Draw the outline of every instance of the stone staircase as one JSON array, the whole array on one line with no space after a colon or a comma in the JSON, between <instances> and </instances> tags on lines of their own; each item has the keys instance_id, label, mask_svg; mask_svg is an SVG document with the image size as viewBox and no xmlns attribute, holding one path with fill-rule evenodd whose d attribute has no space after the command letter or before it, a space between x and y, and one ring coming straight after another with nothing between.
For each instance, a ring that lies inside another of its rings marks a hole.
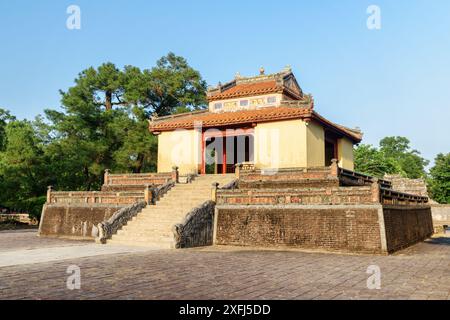
<instances>
[{"instance_id":1,"label":"stone staircase","mask_svg":"<svg viewBox=\"0 0 450 320\"><path fill-rule=\"evenodd\" d=\"M186 215L194 208L211 199L211 190L213 182L219 182L219 187L235 180L235 174L229 174L225 175L205 175L197 177L191 184L177 184L162 198L153 206L148 206L140 213L114 235L106 243L111 244L146 246L160 248L174 248L175 242L172 227L178 223L182 223Z\"/></svg>"}]
</instances>

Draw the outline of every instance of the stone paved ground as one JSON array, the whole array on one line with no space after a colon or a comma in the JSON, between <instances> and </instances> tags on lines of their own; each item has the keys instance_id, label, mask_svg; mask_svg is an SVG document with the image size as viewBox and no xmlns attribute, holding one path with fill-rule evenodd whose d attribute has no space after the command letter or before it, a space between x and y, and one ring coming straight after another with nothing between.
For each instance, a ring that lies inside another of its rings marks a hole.
<instances>
[{"instance_id":1,"label":"stone paved ground","mask_svg":"<svg viewBox=\"0 0 450 320\"><path fill-rule=\"evenodd\" d=\"M450 238L436 238L407 249L393 256L350 255L297 251L258 251L253 249L223 248L153 251L114 254L0 268L0 298L5 299L445 299L450 300ZM369 290L366 285L368 265L379 265L382 273L382 286L380 290ZM81 289L71 291L66 288L67 267L74 264L81 268ZM0 233L0 243L5 246L5 235Z\"/></svg>"}]
</instances>

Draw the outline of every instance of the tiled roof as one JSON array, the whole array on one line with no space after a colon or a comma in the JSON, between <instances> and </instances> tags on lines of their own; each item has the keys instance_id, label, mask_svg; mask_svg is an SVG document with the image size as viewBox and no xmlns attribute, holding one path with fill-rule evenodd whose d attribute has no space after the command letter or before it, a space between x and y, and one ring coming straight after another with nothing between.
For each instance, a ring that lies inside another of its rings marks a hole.
<instances>
[{"instance_id":1,"label":"tiled roof","mask_svg":"<svg viewBox=\"0 0 450 320\"><path fill-rule=\"evenodd\" d=\"M336 125L317 114L311 107L295 107L281 106L279 107L269 107L252 110L243 110L232 112L228 112L214 113L206 111L189 113L184 115L183 114L166 117L160 119L156 119L150 123L149 128L151 132L171 131L177 129L193 129L198 122L204 128L219 127L235 125L251 124L255 123L276 121L294 119L315 119L328 127L330 127L347 136L356 142L360 142L362 138L361 135L354 131L341 126Z\"/></svg>"},{"instance_id":2,"label":"tiled roof","mask_svg":"<svg viewBox=\"0 0 450 320\"><path fill-rule=\"evenodd\" d=\"M282 93L284 90L283 85L279 84L274 79L269 81L260 82L252 83L246 83L238 84L217 94L213 95L209 99L210 101L214 101L218 100L229 99L239 97L258 95L276 93Z\"/></svg>"},{"instance_id":3,"label":"tiled roof","mask_svg":"<svg viewBox=\"0 0 450 320\"><path fill-rule=\"evenodd\" d=\"M188 114L185 116L178 116L157 120L150 125L150 129L152 132L159 131L165 131L179 128L190 129L194 128L194 122L201 122L203 128L212 127L217 127L229 125L262 122L287 119L302 118L310 115L312 110L310 108L288 107L268 107L264 108L251 110L243 110L231 112L225 112L215 113L204 111L206 112Z\"/></svg>"}]
</instances>

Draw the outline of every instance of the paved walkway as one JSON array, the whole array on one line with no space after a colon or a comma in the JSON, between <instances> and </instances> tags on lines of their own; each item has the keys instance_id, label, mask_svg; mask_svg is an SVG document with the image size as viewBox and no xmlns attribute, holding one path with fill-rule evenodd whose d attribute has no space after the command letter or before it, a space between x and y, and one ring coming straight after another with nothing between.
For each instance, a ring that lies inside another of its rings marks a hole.
<instances>
[{"instance_id":1,"label":"paved walkway","mask_svg":"<svg viewBox=\"0 0 450 320\"><path fill-rule=\"evenodd\" d=\"M96 256L82 257L75 256L71 257L62 256L56 261L0 267L0 298L5 299L445 299L450 300L450 238L437 238L412 247L392 256L347 255L290 250L281 252L264 250L213 247L205 249L130 251L137 249L121 248L120 252L104 252L100 247ZM367 288L367 268L372 265L378 265L381 271L381 290L371 290ZM81 272L81 289L72 290L67 289L68 266L77 265ZM78 252L82 246L89 251L95 246L70 242L54 243L54 247ZM4 239L11 236L0 233L0 243L5 246ZM10 247L7 251L24 250L23 246L15 249Z\"/></svg>"},{"instance_id":2,"label":"paved walkway","mask_svg":"<svg viewBox=\"0 0 450 320\"><path fill-rule=\"evenodd\" d=\"M0 232L0 267L13 266L40 263L63 260L81 258L95 256L148 251L152 249L140 247L100 245L91 242L79 241L75 241L38 237L35 230L24 230L20 231L4 231Z\"/></svg>"}]
</instances>

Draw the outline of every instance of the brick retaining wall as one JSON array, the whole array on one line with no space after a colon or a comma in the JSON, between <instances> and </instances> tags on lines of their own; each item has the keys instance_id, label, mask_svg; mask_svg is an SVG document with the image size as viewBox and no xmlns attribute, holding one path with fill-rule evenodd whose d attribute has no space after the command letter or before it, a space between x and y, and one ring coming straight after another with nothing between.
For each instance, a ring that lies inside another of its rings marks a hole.
<instances>
[{"instance_id":1,"label":"brick retaining wall","mask_svg":"<svg viewBox=\"0 0 450 320\"><path fill-rule=\"evenodd\" d=\"M385 205L383 208L385 229L386 233L387 247L388 252L393 252L407 247L411 245L424 240L433 234L433 226L430 206L413 206L409 207L405 206L393 206Z\"/></svg>"},{"instance_id":2,"label":"brick retaining wall","mask_svg":"<svg viewBox=\"0 0 450 320\"><path fill-rule=\"evenodd\" d=\"M215 244L222 245L256 246L273 247L282 246L355 252L378 253L383 252L379 223L379 214L382 205L330 206L323 205L319 206L296 205L298 206L229 206L217 207Z\"/></svg>"},{"instance_id":3,"label":"brick retaining wall","mask_svg":"<svg viewBox=\"0 0 450 320\"><path fill-rule=\"evenodd\" d=\"M364 205L253 205L242 206L229 204L216 207L216 227L215 244L227 245L277 247L278 246L333 250L341 251L384 254L393 252L426 239L433 234L430 206L384 206L380 204Z\"/></svg>"},{"instance_id":4,"label":"brick retaining wall","mask_svg":"<svg viewBox=\"0 0 450 320\"><path fill-rule=\"evenodd\" d=\"M43 208L40 227L39 225L39 236L46 236L94 241L98 231L96 226L100 223L108 219L117 211L127 205L112 205L92 204L86 205L46 204Z\"/></svg>"}]
</instances>

